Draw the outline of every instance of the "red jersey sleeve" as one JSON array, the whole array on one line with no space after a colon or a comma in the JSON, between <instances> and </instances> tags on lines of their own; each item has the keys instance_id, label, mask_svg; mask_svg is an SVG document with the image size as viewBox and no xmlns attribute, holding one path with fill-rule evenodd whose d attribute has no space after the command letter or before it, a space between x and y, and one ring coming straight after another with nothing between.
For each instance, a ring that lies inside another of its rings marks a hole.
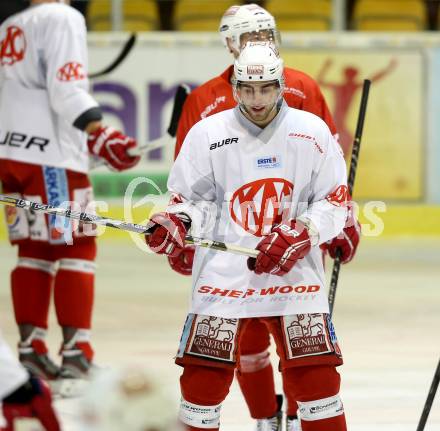
<instances>
[{"instance_id":1,"label":"red jersey sleeve","mask_svg":"<svg viewBox=\"0 0 440 431\"><path fill-rule=\"evenodd\" d=\"M233 108L236 104L232 94L232 88L230 82L230 78L233 66L229 66L222 74L206 82L189 94L185 102L179 122L176 134L175 159L177 158L185 138L191 128L203 118L209 116L227 109Z\"/></svg>"},{"instance_id":2,"label":"red jersey sleeve","mask_svg":"<svg viewBox=\"0 0 440 431\"><path fill-rule=\"evenodd\" d=\"M299 89L304 94L300 97L292 94L285 94L285 99L288 105L289 106L315 114L325 121L330 130L334 136L337 132L336 127L323 95L316 81L308 75L302 72L286 67L284 72L287 86Z\"/></svg>"},{"instance_id":3,"label":"red jersey sleeve","mask_svg":"<svg viewBox=\"0 0 440 431\"><path fill-rule=\"evenodd\" d=\"M179 153L182 146L184 140L189 131L201 118L201 109L199 105L199 98L196 92L191 92L188 96L184 104L179 122L176 134L176 141L174 158L176 159Z\"/></svg>"}]
</instances>

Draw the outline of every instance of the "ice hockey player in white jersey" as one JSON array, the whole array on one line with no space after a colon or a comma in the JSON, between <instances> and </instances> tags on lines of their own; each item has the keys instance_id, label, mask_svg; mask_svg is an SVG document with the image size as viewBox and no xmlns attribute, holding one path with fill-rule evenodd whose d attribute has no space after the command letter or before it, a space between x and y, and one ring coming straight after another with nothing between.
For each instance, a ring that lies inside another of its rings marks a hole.
<instances>
[{"instance_id":1,"label":"ice hockey player in white jersey","mask_svg":"<svg viewBox=\"0 0 440 431\"><path fill-rule=\"evenodd\" d=\"M0 179L4 193L58 206L66 202L74 209L84 211L94 198L88 174L89 154L102 158L114 170L123 170L134 166L140 159L129 154L136 146L135 140L112 128L103 125L101 111L97 103L88 92L88 66L85 22L83 16L69 5L49 0L32 0L29 8L8 18L0 27ZM6 208L6 219L11 243L18 246L18 262L10 277L15 318L20 331L19 358L23 365L39 376L51 379L83 376L87 374L93 359L90 335L93 302L96 244L93 230L70 223L64 224L52 216L40 215L13 208ZM52 293L58 322L63 331L62 359L61 368L50 359L44 339L48 323L48 313Z\"/></svg>"},{"instance_id":2,"label":"ice hockey player in white jersey","mask_svg":"<svg viewBox=\"0 0 440 431\"><path fill-rule=\"evenodd\" d=\"M234 63L234 94L238 104L236 108L218 113L198 122L189 132L169 176L168 187L174 196L166 212L153 215L150 220L152 233L145 238L153 252L174 256L181 251L187 233L259 250L256 259L200 248L196 251L193 272L193 288L190 312L185 323L176 361L184 369L180 380L182 396L180 418L189 430L219 430L221 404L227 395L233 376L240 337L249 317L258 317L268 327L276 343L284 378L284 388L298 403L303 431L346 431L344 409L339 395L340 377L335 367L342 364L342 356L329 314L320 244L338 235L345 223L347 194L345 162L341 151L324 121L310 113L287 107L283 99L283 61L269 42L249 42Z\"/></svg>"},{"instance_id":3,"label":"ice hockey player in white jersey","mask_svg":"<svg viewBox=\"0 0 440 431\"><path fill-rule=\"evenodd\" d=\"M51 395L49 387L41 380L35 377L30 377L28 373L20 363L16 359L0 333L0 431L14 431L18 429L17 422L22 419L37 418L45 431L60 431L60 425L56 414L53 408Z\"/></svg>"}]
</instances>

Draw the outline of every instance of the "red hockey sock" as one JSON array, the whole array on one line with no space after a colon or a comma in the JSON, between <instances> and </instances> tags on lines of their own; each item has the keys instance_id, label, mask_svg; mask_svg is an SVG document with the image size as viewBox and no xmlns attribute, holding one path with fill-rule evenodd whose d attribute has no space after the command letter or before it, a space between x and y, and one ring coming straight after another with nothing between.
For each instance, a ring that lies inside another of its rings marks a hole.
<instances>
[{"instance_id":1,"label":"red hockey sock","mask_svg":"<svg viewBox=\"0 0 440 431\"><path fill-rule=\"evenodd\" d=\"M49 307L53 280L53 276L48 272L32 268L18 266L11 272L11 285L12 295L15 317L17 324L27 324L47 329Z\"/></svg>"},{"instance_id":2,"label":"red hockey sock","mask_svg":"<svg viewBox=\"0 0 440 431\"><path fill-rule=\"evenodd\" d=\"M292 399L290 395L291 395L291 391L288 390L285 383L286 381L286 376L284 376L284 370L282 373L283 375L283 379L282 377L283 382L283 386L285 397L287 402L286 415L292 417L297 417L298 405L296 401L297 400Z\"/></svg>"},{"instance_id":3,"label":"red hockey sock","mask_svg":"<svg viewBox=\"0 0 440 431\"><path fill-rule=\"evenodd\" d=\"M240 387L249 409L251 417L255 419L261 419L274 416L277 412L278 407L276 397L273 374L273 369L271 363L263 368L253 372L237 372L236 374Z\"/></svg>"},{"instance_id":4,"label":"red hockey sock","mask_svg":"<svg viewBox=\"0 0 440 431\"><path fill-rule=\"evenodd\" d=\"M55 279L54 298L57 318L60 325L64 327L72 327L77 328L90 329L91 323L94 294L94 274L90 273L73 270L68 270L60 268Z\"/></svg>"},{"instance_id":5,"label":"red hockey sock","mask_svg":"<svg viewBox=\"0 0 440 431\"><path fill-rule=\"evenodd\" d=\"M184 371L180 379L181 391L183 399L188 402L200 406L215 406L221 404L226 397L233 379L234 371L230 368L211 367L192 365L184 365ZM194 431L218 431L219 427L213 428L200 428L192 425L184 424L184 429ZM197 421L201 420L198 413L195 416ZM199 425L197 422L193 425ZM183 414L187 415L187 411Z\"/></svg>"},{"instance_id":6,"label":"red hockey sock","mask_svg":"<svg viewBox=\"0 0 440 431\"><path fill-rule=\"evenodd\" d=\"M284 386L289 393L289 397L298 401L299 407L303 406L305 413L301 413L301 423L302 431L346 431L347 429L342 403L339 397L340 377L334 366L321 365L317 366L295 367L284 370L283 375L285 379Z\"/></svg>"}]
</instances>

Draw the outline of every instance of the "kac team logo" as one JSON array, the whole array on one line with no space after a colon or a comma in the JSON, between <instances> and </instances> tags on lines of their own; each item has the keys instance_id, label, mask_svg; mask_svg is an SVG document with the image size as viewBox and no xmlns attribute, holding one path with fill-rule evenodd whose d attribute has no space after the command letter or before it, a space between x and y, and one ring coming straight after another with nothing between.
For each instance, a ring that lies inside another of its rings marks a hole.
<instances>
[{"instance_id":1,"label":"kac team logo","mask_svg":"<svg viewBox=\"0 0 440 431\"><path fill-rule=\"evenodd\" d=\"M4 39L0 41L0 64L3 66L9 66L24 59L26 48L26 42L25 38L24 33L19 27L15 26L9 26L6 30L6 35Z\"/></svg>"},{"instance_id":2,"label":"kac team logo","mask_svg":"<svg viewBox=\"0 0 440 431\"><path fill-rule=\"evenodd\" d=\"M293 193L293 184L286 180L281 178L265 178L248 183L236 190L233 195L230 202L230 213L233 220L247 232L259 237L266 235L270 232L273 224L281 222L282 219L289 214Z\"/></svg>"},{"instance_id":3,"label":"kac team logo","mask_svg":"<svg viewBox=\"0 0 440 431\"><path fill-rule=\"evenodd\" d=\"M84 72L83 65L77 62L69 62L60 68L57 73L57 80L68 82L77 80L81 80L86 78L86 74Z\"/></svg>"},{"instance_id":4,"label":"kac team logo","mask_svg":"<svg viewBox=\"0 0 440 431\"><path fill-rule=\"evenodd\" d=\"M326 200L330 203L335 206L345 206L347 203L349 196L348 190L347 186L343 185L340 185L331 193L326 197Z\"/></svg>"}]
</instances>

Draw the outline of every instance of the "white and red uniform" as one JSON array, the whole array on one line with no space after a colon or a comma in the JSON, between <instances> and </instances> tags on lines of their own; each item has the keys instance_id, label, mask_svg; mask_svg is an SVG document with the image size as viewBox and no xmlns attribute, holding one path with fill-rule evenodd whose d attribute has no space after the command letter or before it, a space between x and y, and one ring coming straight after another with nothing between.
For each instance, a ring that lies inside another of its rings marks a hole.
<instances>
[{"instance_id":1,"label":"white and red uniform","mask_svg":"<svg viewBox=\"0 0 440 431\"><path fill-rule=\"evenodd\" d=\"M193 270L193 289L190 310L183 332L176 362L184 366L181 384L183 399L181 417L191 430L203 429L201 423L212 420L207 428L218 429L218 408L226 395L232 378L243 331L256 318L268 328L274 337L280 357L280 365L288 382L296 381L297 387L285 386L290 398L298 401L301 409L326 410L322 416L303 411L302 420L308 423L303 430L344 429L343 409L339 396L339 376L333 366L342 364L341 354L332 323L329 317L320 244L337 235L343 228L346 216L345 202L347 197L346 172L342 151L324 122L313 114L288 107L284 102L273 122L262 129L247 119L238 108L218 113L199 122L189 132L169 176L168 189L182 198L183 203L170 205L167 212L185 213L192 218L192 234L253 249L277 222L293 218L308 223L315 232L310 253L296 263L292 270L282 277L269 274L258 275L248 270L245 257L198 247L195 255ZM302 370L312 365L318 379L310 382ZM198 220L206 220L207 207L211 207L211 223L198 225ZM200 411L206 406L203 421L199 423L195 411ZM321 378L330 382L318 389L315 384ZM330 402L331 408L323 407Z\"/></svg>"},{"instance_id":2,"label":"white and red uniform","mask_svg":"<svg viewBox=\"0 0 440 431\"><path fill-rule=\"evenodd\" d=\"M86 45L86 29L83 15L67 5L47 3L33 6L5 21L0 28L0 39L2 43L0 54L0 158L19 161L39 165L46 165L88 173L87 134L72 126L76 119L84 112L98 105L88 92L89 85L87 75L88 65Z\"/></svg>"},{"instance_id":3,"label":"white and red uniform","mask_svg":"<svg viewBox=\"0 0 440 431\"><path fill-rule=\"evenodd\" d=\"M249 321L240 344L240 352L241 356L240 371L237 376L250 410L251 416L255 418L263 418L271 416L277 409L272 367L270 363L268 348L270 344L269 334L266 326L257 319ZM179 123L176 139L175 158L179 153L183 142L190 129L200 120L216 113L235 107L237 103L234 99L230 80L233 73L233 66L231 65L220 75L206 82L191 92L185 103ZM336 135L336 129L331 115L324 98L316 82L307 74L292 68L284 67L285 89L284 98L288 106L310 112L322 118L327 124L333 135ZM293 400L289 400L287 414L296 415L297 407Z\"/></svg>"},{"instance_id":4,"label":"white and red uniform","mask_svg":"<svg viewBox=\"0 0 440 431\"><path fill-rule=\"evenodd\" d=\"M88 69L85 20L81 14L69 6L58 3L46 3L32 6L6 20L0 27L0 178L4 193L20 196L35 201L59 206L65 201L75 202L78 208L84 209L94 199L88 175L88 159L87 136L83 129L89 121L99 120L101 116L97 103L88 92ZM72 231L72 224L50 217L7 207L6 216L11 243L19 245L19 261L12 274L12 291L16 321L20 325L31 325L43 330L47 328L47 316L53 284L55 305L58 321L62 327L81 328L84 342L90 327L93 299L94 265L96 246L93 232L84 233L81 229Z\"/></svg>"},{"instance_id":5,"label":"white and red uniform","mask_svg":"<svg viewBox=\"0 0 440 431\"><path fill-rule=\"evenodd\" d=\"M195 257L193 271L193 291L191 312L231 318L262 316L277 316L316 312L328 312L321 252L318 245L338 235L345 223L346 207L338 204L339 190L346 189L346 170L342 152L323 121L310 113L289 108L284 104L275 119L262 130L243 116L238 108L216 114L195 125L188 134L169 175L168 190L191 202L208 201L217 207L217 222L211 231L203 232L203 237L254 249L263 236L269 233L273 224L283 218L308 219L319 233L319 240L306 259L300 260L291 272L282 278L274 275L259 276L245 270L247 257L198 248ZM290 290L285 287L307 287L305 301L303 289ZM248 309L246 298L258 299ZM290 301L282 300L286 293L292 293Z\"/></svg>"}]
</instances>

